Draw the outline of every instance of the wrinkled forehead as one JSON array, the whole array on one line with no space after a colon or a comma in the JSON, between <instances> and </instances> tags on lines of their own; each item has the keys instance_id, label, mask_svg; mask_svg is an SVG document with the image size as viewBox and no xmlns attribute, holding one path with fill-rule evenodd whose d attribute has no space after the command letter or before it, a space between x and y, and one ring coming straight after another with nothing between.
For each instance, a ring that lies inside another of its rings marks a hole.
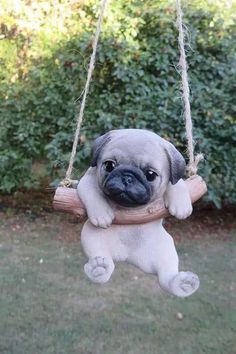
<instances>
[{"instance_id":1,"label":"wrinkled forehead","mask_svg":"<svg viewBox=\"0 0 236 354\"><path fill-rule=\"evenodd\" d=\"M135 135L131 135L127 134L126 136L115 136L108 142L104 148L102 156L102 160L111 159L123 164L131 164L135 165L139 167L152 166L158 168L163 167L163 164L166 164L167 160L166 154L163 146L158 138L159 137L145 136L140 135L142 134Z\"/></svg>"}]
</instances>

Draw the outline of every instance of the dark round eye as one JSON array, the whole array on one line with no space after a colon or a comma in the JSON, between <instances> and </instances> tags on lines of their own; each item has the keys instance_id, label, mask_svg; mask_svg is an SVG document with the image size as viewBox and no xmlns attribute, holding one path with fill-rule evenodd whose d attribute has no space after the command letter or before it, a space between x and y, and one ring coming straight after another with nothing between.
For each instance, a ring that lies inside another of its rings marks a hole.
<instances>
[{"instance_id":1,"label":"dark round eye","mask_svg":"<svg viewBox=\"0 0 236 354\"><path fill-rule=\"evenodd\" d=\"M110 172L114 169L116 164L115 163L115 162L111 160L107 160L109 161L104 162L104 165L106 172Z\"/></svg>"},{"instance_id":2,"label":"dark round eye","mask_svg":"<svg viewBox=\"0 0 236 354\"><path fill-rule=\"evenodd\" d=\"M149 170L147 171L146 171L145 175L148 181L150 182L154 181L157 176L158 176L157 173L153 172L155 171Z\"/></svg>"}]
</instances>

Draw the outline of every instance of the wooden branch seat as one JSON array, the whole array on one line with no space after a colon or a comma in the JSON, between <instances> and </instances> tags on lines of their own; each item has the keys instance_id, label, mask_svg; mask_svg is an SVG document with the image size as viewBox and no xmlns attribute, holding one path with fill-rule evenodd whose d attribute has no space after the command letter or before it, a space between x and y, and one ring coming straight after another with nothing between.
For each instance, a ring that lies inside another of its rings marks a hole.
<instances>
[{"instance_id":1,"label":"wooden branch seat","mask_svg":"<svg viewBox=\"0 0 236 354\"><path fill-rule=\"evenodd\" d=\"M149 222L156 219L164 218L170 216L168 209L165 208L164 204L163 199L159 199L145 206L134 208L125 208L117 207L115 211L115 218L113 222L115 224L137 224ZM77 216L80 222L84 222L87 218L86 211L79 197L76 189L72 188L62 187L58 187L55 193L53 202L53 206L55 210L59 211L73 214ZM194 176L189 178L185 181L187 185L189 190L192 203L196 202L199 199L206 193L207 189L206 183L204 181L201 176Z\"/></svg>"}]
</instances>

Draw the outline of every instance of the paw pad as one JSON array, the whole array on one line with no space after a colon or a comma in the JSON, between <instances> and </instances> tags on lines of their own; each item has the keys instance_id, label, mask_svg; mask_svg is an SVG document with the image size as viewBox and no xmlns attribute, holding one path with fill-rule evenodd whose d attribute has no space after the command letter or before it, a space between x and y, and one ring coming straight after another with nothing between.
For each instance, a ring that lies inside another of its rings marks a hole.
<instances>
[{"instance_id":1,"label":"paw pad","mask_svg":"<svg viewBox=\"0 0 236 354\"><path fill-rule=\"evenodd\" d=\"M171 289L171 292L175 295L181 297L186 297L191 295L198 289L200 284L199 279L197 275L191 272L179 272L172 280L170 285Z\"/></svg>"},{"instance_id":2,"label":"paw pad","mask_svg":"<svg viewBox=\"0 0 236 354\"><path fill-rule=\"evenodd\" d=\"M104 283L108 281L114 269L114 265L112 261L110 263L106 258L98 256L89 260L89 262L85 264L84 269L85 272L89 279L97 283Z\"/></svg>"}]
</instances>

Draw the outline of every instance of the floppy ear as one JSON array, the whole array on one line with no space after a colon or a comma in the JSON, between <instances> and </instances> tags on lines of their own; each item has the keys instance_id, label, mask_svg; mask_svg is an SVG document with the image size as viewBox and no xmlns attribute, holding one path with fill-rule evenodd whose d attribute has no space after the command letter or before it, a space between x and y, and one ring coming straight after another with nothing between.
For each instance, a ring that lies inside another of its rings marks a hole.
<instances>
[{"instance_id":1,"label":"floppy ear","mask_svg":"<svg viewBox=\"0 0 236 354\"><path fill-rule=\"evenodd\" d=\"M111 140L111 137L109 132L97 138L93 144L92 149L92 156L91 167L93 167L97 166L97 162L100 154L105 145Z\"/></svg>"},{"instance_id":2,"label":"floppy ear","mask_svg":"<svg viewBox=\"0 0 236 354\"><path fill-rule=\"evenodd\" d=\"M170 170L170 181L172 185L176 184L184 175L186 170L186 164L184 159L180 152L170 143L168 142L165 147L165 151L166 151L169 162Z\"/></svg>"}]
</instances>

